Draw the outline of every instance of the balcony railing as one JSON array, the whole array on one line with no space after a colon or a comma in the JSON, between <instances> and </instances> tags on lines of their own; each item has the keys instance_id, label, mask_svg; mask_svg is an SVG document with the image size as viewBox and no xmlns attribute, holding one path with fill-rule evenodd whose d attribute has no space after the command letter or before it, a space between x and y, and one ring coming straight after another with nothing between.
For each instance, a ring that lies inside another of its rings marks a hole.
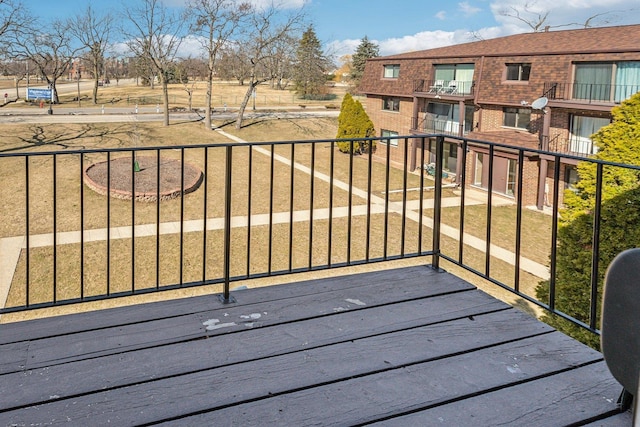
<instances>
[{"instance_id":1,"label":"balcony railing","mask_svg":"<svg viewBox=\"0 0 640 427\"><path fill-rule=\"evenodd\" d=\"M347 141L316 141L228 144L105 150L79 150L0 154L1 204L0 242L2 313L205 285L218 285L222 300L232 303L231 285L241 280L418 257L422 257L436 269L443 264L466 271L523 299L597 334L596 316L604 267L599 256L602 217L603 171L609 168L640 168L586 159L579 160L596 163L596 206L586 214L592 227L590 275L584 282L585 291L590 297L587 317L577 318L567 313L567 295L558 295L557 270L558 202L562 186L559 160L567 155L460 138L461 148L459 188L443 182L443 156L437 155L433 177L421 169L410 171L410 164L424 165L430 141L435 140L436 153L444 153L444 135L397 137L404 161L391 167L390 149L379 162L368 155L345 154L337 150L339 142L355 148L380 143L382 137ZM532 186L524 182L525 158L542 154L555 158L554 185L551 190L552 216L528 210L522 201ZM500 179L498 172L501 152L518 161L514 174L516 201L507 204L492 192L478 190L482 168L487 168L490 188ZM87 184L90 165L101 165L104 185ZM155 183L169 181L178 189L169 198ZM538 299L536 288L541 281L548 284L549 293ZM194 170L203 172L199 179L186 176ZM142 191L138 186L143 180L152 188Z\"/></svg>"},{"instance_id":2,"label":"balcony railing","mask_svg":"<svg viewBox=\"0 0 640 427\"><path fill-rule=\"evenodd\" d=\"M423 93L430 94L434 96L468 96L473 94L474 88L474 81L446 80L437 80L429 81L422 79L414 81L414 93Z\"/></svg>"},{"instance_id":3,"label":"balcony railing","mask_svg":"<svg viewBox=\"0 0 640 427\"><path fill-rule=\"evenodd\" d=\"M464 136L468 131L461 126L460 123L431 113L421 113L422 116L417 118L413 118L413 123L412 130L423 133L434 134L442 134L450 136ZM461 128L464 133L461 133Z\"/></svg>"},{"instance_id":4,"label":"balcony railing","mask_svg":"<svg viewBox=\"0 0 640 427\"><path fill-rule=\"evenodd\" d=\"M543 95L551 100L568 101L572 101L580 103L606 103L617 104L629 98L640 90L640 83L636 84L628 85L596 84L576 83L550 82L545 82Z\"/></svg>"},{"instance_id":5,"label":"balcony railing","mask_svg":"<svg viewBox=\"0 0 640 427\"><path fill-rule=\"evenodd\" d=\"M548 150L573 156L584 157L588 157L597 153L597 148L593 142L589 139L573 136L568 139L562 138L559 135L549 140L548 146ZM549 137L542 137L545 138Z\"/></svg>"}]
</instances>

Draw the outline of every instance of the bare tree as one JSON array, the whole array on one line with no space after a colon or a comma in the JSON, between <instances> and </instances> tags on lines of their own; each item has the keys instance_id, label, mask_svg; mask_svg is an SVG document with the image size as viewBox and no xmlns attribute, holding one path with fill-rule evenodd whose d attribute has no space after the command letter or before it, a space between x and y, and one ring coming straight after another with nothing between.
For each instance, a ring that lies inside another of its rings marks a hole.
<instances>
[{"instance_id":1,"label":"bare tree","mask_svg":"<svg viewBox=\"0 0 640 427\"><path fill-rule=\"evenodd\" d=\"M192 33L200 37L201 43L206 56L208 73L207 78L205 128L211 129L213 82L215 75L217 61L223 48L228 42L241 28L242 24L253 10L249 2L240 2L228 0L190 0L188 6L189 16L193 16Z\"/></svg>"},{"instance_id":2,"label":"bare tree","mask_svg":"<svg viewBox=\"0 0 640 427\"><path fill-rule=\"evenodd\" d=\"M266 57L264 66L268 71L271 76L271 87L280 90L285 90L292 78L292 71L294 66L298 41L293 35L285 35L274 43L271 49L271 54Z\"/></svg>"},{"instance_id":3,"label":"bare tree","mask_svg":"<svg viewBox=\"0 0 640 427\"><path fill-rule=\"evenodd\" d=\"M26 61L13 61L13 60L2 64L2 73L13 77L15 85L15 89L16 93L15 98L18 99L20 98L19 87L20 82L26 78L28 72L29 66Z\"/></svg>"},{"instance_id":4,"label":"bare tree","mask_svg":"<svg viewBox=\"0 0 640 427\"><path fill-rule=\"evenodd\" d=\"M84 12L70 19L68 23L71 34L77 39L85 52L84 58L91 68L94 81L93 93L92 95L93 103L97 104L97 96L100 78L105 78L104 73L104 68L105 54L108 47L113 29L113 17L108 13L100 15L95 12L89 4Z\"/></svg>"},{"instance_id":5,"label":"bare tree","mask_svg":"<svg viewBox=\"0 0 640 427\"><path fill-rule=\"evenodd\" d=\"M237 80L240 85L243 86L245 81L248 80L251 74L251 63L245 46L240 43L229 43L222 51L221 57L218 63L217 70L217 74L221 79L228 80Z\"/></svg>"},{"instance_id":6,"label":"bare tree","mask_svg":"<svg viewBox=\"0 0 640 427\"><path fill-rule=\"evenodd\" d=\"M66 73L72 61L76 56L78 49L72 46L67 23L57 20L50 24L44 25L35 19L28 19L23 26L17 27L8 33L10 39L9 48L10 56L17 60L27 61L35 66L36 72L45 80L52 90L54 103L59 102L56 86L57 80ZM48 31L42 31L44 27Z\"/></svg>"},{"instance_id":7,"label":"bare tree","mask_svg":"<svg viewBox=\"0 0 640 427\"><path fill-rule=\"evenodd\" d=\"M174 63L181 41L181 33L184 22L183 18L173 13L158 0L141 0L142 4L136 7L125 8L124 12L126 19L132 24L133 32L124 29L123 33L127 39L126 43L135 56L147 61L152 70L158 77L162 86L164 113L164 125L169 126L169 107L168 86L169 74L174 67Z\"/></svg>"},{"instance_id":8,"label":"bare tree","mask_svg":"<svg viewBox=\"0 0 640 427\"><path fill-rule=\"evenodd\" d=\"M193 94L197 86L198 79L204 76L208 75L207 67L201 60L190 58L186 58L176 65L176 78L183 86L184 91L188 94L188 110L193 112Z\"/></svg>"},{"instance_id":9,"label":"bare tree","mask_svg":"<svg viewBox=\"0 0 640 427\"><path fill-rule=\"evenodd\" d=\"M243 43L246 47L251 66L249 86L241 103L235 125L236 129L240 129L242 125L244 112L248 103L252 96L256 96L255 91L258 85L273 78L273 70L269 70L265 65L274 53L274 46L282 39L294 33L299 32L304 16L301 9L286 16L272 4L272 5L263 9L259 9L251 16L247 38Z\"/></svg>"},{"instance_id":10,"label":"bare tree","mask_svg":"<svg viewBox=\"0 0 640 427\"><path fill-rule=\"evenodd\" d=\"M616 11L609 11L593 15L589 17L583 22L573 22L556 25L549 25L549 18L551 11L536 8L537 0L527 0L520 6L511 6L503 8L499 13L499 15L515 19L525 24L534 32L547 31L552 28L571 27L578 27L587 28L607 25L612 23L616 18ZM473 33L474 38L481 39L478 33Z\"/></svg>"},{"instance_id":11,"label":"bare tree","mask_svg":"<svg viewBox=\"0 0 640 427\"><path fill-rule=\"evenodd\" d=\"M0 0L0 40L13 29L24 24L26 16L22 5L12 0Z\"/></svg>"}]
</instances>

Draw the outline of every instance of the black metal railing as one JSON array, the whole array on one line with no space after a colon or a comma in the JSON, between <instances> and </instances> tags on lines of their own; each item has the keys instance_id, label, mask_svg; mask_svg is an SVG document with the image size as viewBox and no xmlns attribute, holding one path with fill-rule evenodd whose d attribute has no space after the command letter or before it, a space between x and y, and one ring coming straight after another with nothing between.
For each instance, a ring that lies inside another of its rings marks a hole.
<instances>
[{"instance_id":1,"label":"black metal railing","mask_svg":"<svg viewBox=\"0 0 640 427\"><path fill-rule=\"evenodd\" d=\"M442 96L446 95L451 96L468 96L473 95L475 85L475 81L447 80L440 80L438 79L429 81L422 79L414 80L414 93L424 93L436 96Z\"/></svg>"},{"instance_id":2,"label":"black metal railing","mask_svg":"<svg viewBox=\"0 0 640 427\"><path fill-rule=\"evenodd\" d=\"M545 136L542 137L543 141L549 141L546 145L549 151L572 155L572 156L587 157L591 156L597 153L597 147L592 140L571 135L570 138L561 138L559 134L550 139Z\"/></svg>"},{"instance_id":3,"label":"black metal railing","mask_svg":"<svg viewBox=\"0 0 640 427\"><path fill-rule=\"evenodd\" d=\"M572 101L583 103L613 103L617 104L629 98L640 90L640 84L625 85L578 83L550 82L544 83L543 95L551 100Z\"/></svg>"},{"instance_id":4,"label":"black metal railing","mask_svg":"<svg viewBox=\"0 0 640 427\"><path fill-rule=\"evenodd\" d=\"M608 190L602 174L612 168L638 172L640 168L562 154L449 136L462 145L457 188L442 180L445 134L395 137L402 161L391 161L390 150L373 162L374 155L359 155L357 148L374 146L382 141L390 148L392 138L203 145L103 150L78 150L0 154L1 199L0 250L4 269L0 278L2 313L197 286L216 285L222 301L233 302L232 284L242 280L416 257L429 257L433 267L463 268L482 280L505 289L521 299L595 333L606 257L598 252L602 223L612 210L603 208L602 195ZM595 165L595 203L583 213L591 229L588 245L592 246L584 292L590 296L584 316L571 311L576 302L564 295L558 272L558 233L572 224L558 221L563 159L572 158ZM525 180L525 169L542 154L551 159L554 184L548 197L553 207L550 215L528 209L526 201L535 198L536 184ZM410 165L421 165L435 153L435 174L427 174L422 167L412 171ZM499 171L510 174L506 187Z\"/></svg>"}]
</instances>

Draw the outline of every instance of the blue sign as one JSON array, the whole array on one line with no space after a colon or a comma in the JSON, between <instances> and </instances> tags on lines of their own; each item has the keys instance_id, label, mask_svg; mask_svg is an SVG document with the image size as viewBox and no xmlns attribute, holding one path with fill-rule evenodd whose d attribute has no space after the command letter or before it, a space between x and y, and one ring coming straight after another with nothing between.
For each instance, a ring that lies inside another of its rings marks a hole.
<instances>
[{"instance_id":1,"label":"blue sign","mask_svg":"<svg viewBox=\"0 0 640 427\"><path fill-rule=\"evenodd\" d=\"M27 93L27 99L47 99L47 100L51 99L52 95L52 90L50 89L32 88L28 88Z\"/></svg>"}]
</instances>

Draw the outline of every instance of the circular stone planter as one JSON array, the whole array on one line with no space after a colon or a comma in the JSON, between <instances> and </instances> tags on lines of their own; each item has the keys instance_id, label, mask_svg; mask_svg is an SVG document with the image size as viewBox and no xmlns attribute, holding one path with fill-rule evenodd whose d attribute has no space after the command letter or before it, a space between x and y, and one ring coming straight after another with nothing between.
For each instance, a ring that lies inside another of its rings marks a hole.
<instances>
[{"instance_id":1,"label":"circular stone planter","mask_svg":"<svg viewBox=\"0 0 640 427\"><path fill-rule=\"evenodd\" d=\"M184 167L184 188L182 184L181 177L183 166L181 161L161 158L158 166L158 158L150 156L135 156L140 170L135 172L132 157L124 157L96 163L87 166L84 171L84 181L87 186L98 193L104 195L110 194L111 197L130 200L134 197L136 201L147 202L153 202L159 200L169 200L194 191L198 189L203 179L203 174L201 170L185 162ZM106 183L109 176L110 184Z\"/></svg>"}]
</instances>

